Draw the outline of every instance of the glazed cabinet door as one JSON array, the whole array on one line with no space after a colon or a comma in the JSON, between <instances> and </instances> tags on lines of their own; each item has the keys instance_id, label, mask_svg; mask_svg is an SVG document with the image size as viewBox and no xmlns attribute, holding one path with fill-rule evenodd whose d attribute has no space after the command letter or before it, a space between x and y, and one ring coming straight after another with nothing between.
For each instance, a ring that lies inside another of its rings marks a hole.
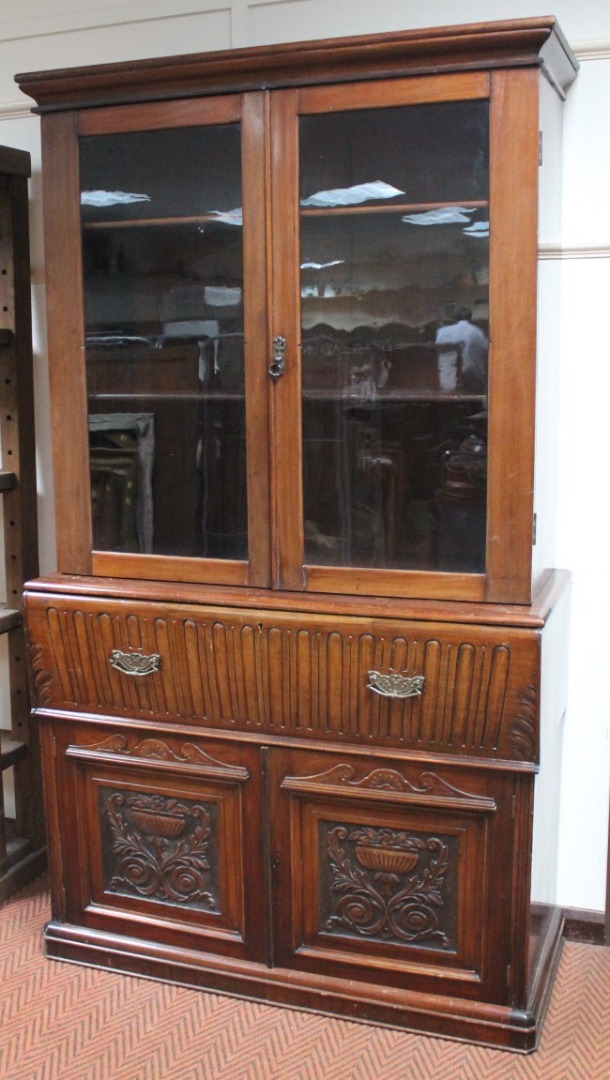
<instances>
[{"instance_id":1,"label":"glazed cabinet door","mask_svg":"<svg viewBox=\"0 0 610 1080\"><path fill-rule=\"evenodd\" d=\"M50 271L49 298L61 571L121 576L265 585L269 582L269 519L267 411L263 96L255 94L67 113L44 118L47 227Z\"/></svg>"},{"instance_id":2,"label":"glazed cabinet door","mask_svg":"<svg viewBox=\"0 0 610 1080\"><path fill-rule=\"evenodd\" d=\"M258 92L51 114L43 117L50 323L60 570L67 572L388 596L529 603L533 520L538 72L498 70Z\"/></svg>"},{"instance_id":3,"label":"glazed cabinet door","mask_svg":"<svg viewBox=\"0 0 610 1080\"><path fill-rule=\"evenodd\" d=\"M152 733L116 725L111 729L58 719L43 724L42 736L48 765L47 786L49 820L58 831L54 855L55 914L68 924L157 942L160 950L168 946L191 948L239 959L265 960L264 929L259 916L262 900L260 783L257 751L214 739L191 739L176 733Z\"/></svg>"},{"instance_id":4,"label":"glazed cabinet door","mask_svg":"<svg viewBox=\"0 0 610 1080\"><path fill-rule=\"evenodd\" d=\"M271 826L271 856L273 868L274 960L279 966L405 990L453 995L503 1004L514 1003L524 964L524 924L520 917L516 853L517 821L528 807L527 779L522 796L515 796L515 777L483 770L303 751L274 751L270 754ZM513 795L519 807L514 817Z\"/></svg>"},{"instance_id":5,"label":"glazed cabinet door","mask_svg":"<svg viewBox=\"0 0 610 1080\"><path fill-rule=\"evenodd\" d=\"M533 424L535 341L536 201L538 116L536 81L510 72L472 73L282 91L272 98L274 334L285 353L274 391L276 485L279 521L276 578L284 587L322 591L529 602L532 531Z\"/></svg>"}]
</instances>

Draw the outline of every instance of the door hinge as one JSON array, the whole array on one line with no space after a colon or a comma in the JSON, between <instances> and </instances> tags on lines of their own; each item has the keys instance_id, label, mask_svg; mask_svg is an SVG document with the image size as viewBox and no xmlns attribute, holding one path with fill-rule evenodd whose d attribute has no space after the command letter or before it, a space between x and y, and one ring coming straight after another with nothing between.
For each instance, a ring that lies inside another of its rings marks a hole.
<instances>
[{"instance_id":1,"label":"door hinge","mask_svg":"<svg viewBox=\"0 0 610 1080\"><path fill-rule=\"evenodd\" d=\"M533 546L535 546L537 542L537 515L535 512L533 516L532 539Z\"/></svg>"},{"instance_id":2,"label":"door hinge","mask_svg":"<svg viewBox=\"0 0 610 1080\"><path fill-rule=\"evenodd\" d=\"M539 146L538 163L541 167L543 163L543 135L542 131L539 131Z\"/></svg>"},{"instance_id":3,"label":"door hinge","mask_svg":"<svg viewBox=\"0 0 610 1080\"><path fill-rule=\"evenodd\" d=\"M517 795L513 793L512 797L511 816L512 820L515 820L516 815L517 801Z\"/></svg>"}]
</instances>

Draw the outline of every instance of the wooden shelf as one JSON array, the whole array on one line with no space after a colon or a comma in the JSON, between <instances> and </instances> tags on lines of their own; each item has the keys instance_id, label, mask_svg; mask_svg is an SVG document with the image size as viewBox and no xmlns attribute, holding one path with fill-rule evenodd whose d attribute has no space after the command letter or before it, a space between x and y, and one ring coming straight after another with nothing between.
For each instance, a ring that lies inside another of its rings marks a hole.
<instances>
[{"instance_id":1,"label":"wooden shelf","mask_svg":"<svg viewBox=\"0 0 610 1080\"><path fill-rule=\"evenodd\" d=\"M450 201L419 203L395 203L368 205L358 205L327 207L301 207L301 216L337 216L371 214L386 214L423 213L431 210L455 207L463 207L469 209L477 209L489 207L489 200L461 200L457 199Z\"/></svg>"},{"instance_id":2,"label":"wooden shelf","mask_svg":"<svg viewBox=\"0 0 610 1080\"><path fill-rule=\"evenodd\" d=\"M487 395L473 392L451 393L433 390L385 389L381 391L374 397L360 398L346 390L317 390L313 389L303 391L303 400L335 402L336 400L355 407L371 407L380 403L421 402L428 402L438 404L450 404L462 402L477 402L483 404L487 402Z\"/></svg>"},{"instance_id":3,"label":"wooden shelf","mask_svg":"<svg viewBox=\"0 0 610 1080\"><path fill-rule=\"evenodd\" d=\"M22 624L22 612L16 609L0 608L0 634L5 633Z\"/></svg>"},{"instance_id":4,"label":"wooden shelf","mask_svg":"<svg viewBox=\"0 0 610 1080\"><path fill-rule=\"evenodd\" d=\"M11 491L15 486L17 477L14 472L7 470L0 470L0 491Z\"/></svg>"},{"instance_id":5,"label":"wooden shelf","mask_svg":"<svg viewBox=\"0 0 610 1080\"><path fill-rule=\"evenodd\" d=\"M474 402L483 405L487 403L487 395L473 392L447 393L441 391L397 389L380 391L375 397L362 398L351 394L346 390L327 390L305 389L302 395L304 401L340 402L346 405L356 407L372 407L382 403L416 402L442 404L453 404L463 402ZM243 401L245 396L244 391L215 390L199 393L179 392L163 393L143 391L135 393L98 393L89 395L89 401L137 401L141 400L176 401Z\"/></svg>"},{"instance_id":6,"label":"wooden shelf","mask_svg":"<svg viewBox=\"0 0 610 1080\"><path fill-rule=\"evenodd\" d=\"M198 215L170 216L154 218L104 220L96 221L83 221L82 226L84 231L132 228L164 227L209 224L213 223L225 226L232 229L241 228L241 224L224 220L223 218L213 214L202 214Z\"/></svg>"},{"instance_id":7,"label":"wooden shelf","mask_svg":"<svg viewBox=\"0 0 610 1080\"><path fill-rule=\"evenodd\" d=\"M4 771L21 761L26 759L28 755L28 748L26 744L14 740L2 735L0 738L0 770Z\"/></svg>"},{"instance_id":8,"label":"wooden shelf","mask_svg":"<svg viewBox=\"0 0 610 1080\"><path fill-rule=\"evenodd\" d=\"M149 392L143 391L136 393L99 393L89 396L89 401L137 401L142 400L151 401L195 401L199 402L214 401L243 401L245 397L244 391L214 391L197 393L193 392L173 392L169 393L159 392Z\"/></svg>"},{"instance_id":9,"label":"wooden shelf","mask_svg":"<svg viewBox=\"0 0 610 1080\"><path fill-rule=\"evenodd\" d=\"M336 216L371 214L397 214L425 212L431 210L452 207L464 207L470 209L481 209L489 206L489 200L457 199L450 201L446 200L439 202L395 203L368 205L358 205L327 207L301 207L300 214L305 217ZM217 215L209 214L108 220L92 221L84 221L82 226L84 231L132 228L145 228L207 224L214 223L232 228L240 228L237 223L227 221Z\"/></svg>"},{"instance_id":10,"label":"wooden shelf","mask_svg":"<svg viewBox=\"0 0 610 1080\"><path fill-rule=\"evenodd\" d=\"M31 844L27 839L19 835L16 826L15 820L5 816L3 820L3 828L5 836L4 849L0 848L0 900L3 900L15 890L7 891L8 872L15 870L19 863L31 853ZM17 877L17 889L26 882Z\"/></svg>"}]
</instances>

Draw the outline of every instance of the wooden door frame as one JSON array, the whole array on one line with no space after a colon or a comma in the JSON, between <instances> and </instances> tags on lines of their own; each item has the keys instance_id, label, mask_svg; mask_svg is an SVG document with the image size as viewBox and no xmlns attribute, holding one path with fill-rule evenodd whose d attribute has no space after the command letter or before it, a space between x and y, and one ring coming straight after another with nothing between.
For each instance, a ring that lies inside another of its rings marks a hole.
<instances>
[{"instance_id":1,"label":"wooden door frame","mask_svg":"<svg viewBox=\"0 0 610 1080\"><path fill-rule=\"evenodd\" d=\"M264 96L259 92L220 98L191 99L49 114L42 117L43 174L47 263L47 295L56 510L58 518L57 561L60 572L80 574L265 587L270 584L270 549L268 527L270 508L266 358L266 295L265 185ZM246 408L249 556L248 561L192 558L93 551L88 456L82 452L88 445L86 372L83 357L85 316L83 290L74 291L73 281L83 282L78 137L241 122L244 219L244 280L253 284L244 297L244 324L246 348ZM63 183L55 182L60 171Z\"/></svg>"}]
</instances>

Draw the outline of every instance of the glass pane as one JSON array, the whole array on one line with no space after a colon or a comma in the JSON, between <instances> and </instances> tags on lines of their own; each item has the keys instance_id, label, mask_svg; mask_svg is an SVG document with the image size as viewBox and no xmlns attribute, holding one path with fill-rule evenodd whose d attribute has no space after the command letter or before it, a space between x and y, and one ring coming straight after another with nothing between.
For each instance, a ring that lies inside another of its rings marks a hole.
<instances>
[{"instance_id":1,"label":"glass pane","mask_svg":"<svg viewBox=\"0 0 610 1080\"><path fill-rule=\"evenodd\" d=\"M305 559L312 564L473 572L485 570L487 447L487 375L489 323L488 103L476 101L360 111L302 118L300 125L301 195L301 284Z\"/></svg>"},{"instance_id":2,"label":"glass pane","mask_svg":"<svg viewBox=\"0 0 610 1080\"><path fill-rule=\"evenodd\" d=\"M101 550L222 558L247 559L243 321L243 266L241 202L241 139L238 125L85 137L81 141L81 196L86 324L86 347L94 548Z\"/></svg>"}]
</instances>

